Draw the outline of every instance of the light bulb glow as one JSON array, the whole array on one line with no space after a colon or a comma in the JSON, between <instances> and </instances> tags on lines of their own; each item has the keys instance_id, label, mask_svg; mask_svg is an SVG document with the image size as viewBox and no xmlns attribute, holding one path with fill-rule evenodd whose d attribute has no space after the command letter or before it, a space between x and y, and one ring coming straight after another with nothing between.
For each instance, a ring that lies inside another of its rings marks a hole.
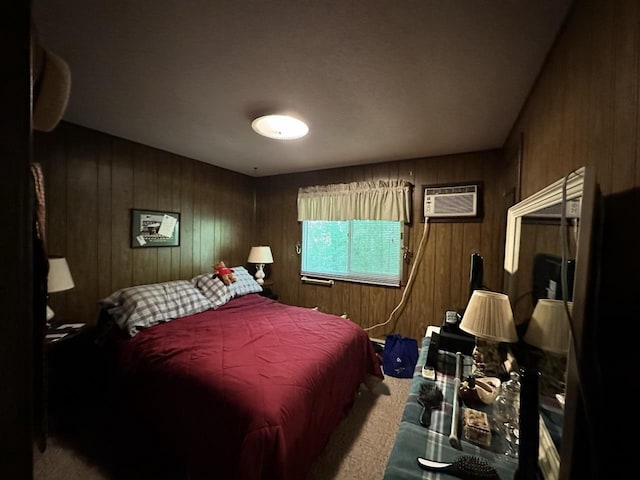
<instances>
[{"instance_id":1,"label":"light bulb glow","mask_svg":"<svg viewBox=\"0 0 640 480\"><path fill-rule=\"evenodd\" d=\"M284 140L289 140L301 138L307 134L309 130L308 126L300 120L290 116L284 115L266 115L255 119L251 125L254 131L259 134L269 138Z\"/></svg>"}]
</instances>

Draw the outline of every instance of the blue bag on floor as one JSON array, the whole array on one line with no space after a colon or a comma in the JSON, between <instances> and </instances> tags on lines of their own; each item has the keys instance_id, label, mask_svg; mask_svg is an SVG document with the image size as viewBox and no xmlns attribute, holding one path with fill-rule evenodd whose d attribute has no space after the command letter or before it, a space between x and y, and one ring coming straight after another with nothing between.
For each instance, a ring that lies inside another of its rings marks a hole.
<instances>
[{"instance_id":1,"label":"blue bag on floor","mask_svg":"<svg viewBox=\"0 0 640 480\"><path fill-rule=\"evenodd\" d=\"M391 334L386 337L383 354L383 374L401 378L412 378L414 373L418 358L418 347L416 339L404 337L399 334Z\"/></svg>"}]
</instances>

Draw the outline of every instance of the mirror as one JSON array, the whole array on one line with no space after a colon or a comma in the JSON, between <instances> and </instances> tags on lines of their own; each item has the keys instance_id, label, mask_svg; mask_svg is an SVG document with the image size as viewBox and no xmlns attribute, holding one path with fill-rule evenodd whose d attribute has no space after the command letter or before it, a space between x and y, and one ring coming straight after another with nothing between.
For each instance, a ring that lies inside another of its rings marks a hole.
<instances>
[{"instance_id":1,"label":"mirror","mask_svg":"<svg viewBox=\"0 0 640 480\"><path fill-rule=\"evenodd\" d=\"M569 325L571 334L567 353L555 358L551 355L545 358L546 352L537 366L541 373L539 384L540 401L539 406L540 412L551 395L558 400L557 406L558 418L547 429L558 447L558 455L554 458L540 459L539 465L546 478L571 478L571 459L575 457L575 436L577 412L582 410L582 397L580 391L580 364L585 300L589 285L589 264L595 200L595 182L592 172L583 167L576 170L508 209L505 245L505 286L513 307L515 321L521 336L526 332L527 323L539 298L563 298L562 287L569 293L566 300L573 300ZM540 268L540 263L550 261L559 268L564 262L566 275L560 276L551 269ZM540 432L540 446L549 441L545 436L547 432L543 428ZM542 285L533 272L542 272ZM563 202L565 206L564 220L562 213Z\"/></svg>"}]
</instances>

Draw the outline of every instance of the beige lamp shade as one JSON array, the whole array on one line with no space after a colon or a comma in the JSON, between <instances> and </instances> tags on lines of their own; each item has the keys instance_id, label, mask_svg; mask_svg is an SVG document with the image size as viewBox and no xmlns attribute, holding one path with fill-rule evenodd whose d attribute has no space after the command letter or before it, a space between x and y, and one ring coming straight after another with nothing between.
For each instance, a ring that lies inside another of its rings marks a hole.
<instances>
[{"instance_id":1,"label":"beige lamp shade","mask_svg":"<svg viewBox=\"0 0 640 480\"><path fill-rule=\"evenodd\" d=\"M500 293L482 290L474 290L466 309L460 325L460 329L479 338L496 342L516 342L518 339L511 307L508 296L504 294Z\"/></svg>"},{"instance_id":2,"label":"beige lamp shade","mask_svg":"<svg viewBox=\"0 0 640 480\"><path fill-rule=\"evenodd\" d=\"M49 259L49 270L47 280L47 289L48 293L60 292L74 288L74 284L66 259L63 257L53 257Z\"/></svg>"},{"instance_id":3,"label":"beige lamp shade","mask_svg":"<svg viewBox=\"0 0 640 480\"><path fill-rule=\"evenodd\" d=\"M251 248L248 259L248 263L264 264L268 264L273 263L273 258L271 250L269 246L255 246Z\"/></svg>"},{"instance_id":4,"label":"beige lamp shade","mask_svg":"<svg viewBox=\"0 0 640 480\"><path fill-rule=\"evenodd\" d=\"M543 350L555 353L565 353L568 351L570 339L570 328L568 315L563 300L545 299L539 299L534 310L526 332L524 336L524 341ZM567 308L572 312L572 302L567 302Z\"/></svg>"},{"instance_id":5,"label":"beige lamp shade","mask_svg":"<svg viewBox=\"0 0 640 480\"><path fill-rule=\"evenodd\" d=\"M49 265L49 269L47 279L47 292L50 293L60 292L74 288L74 284L66 259L63 257L51 257L48 259ZM52 309L47 304L46 311L46 317L48 323L55 315Z\"/></svg>"}]
</instances>

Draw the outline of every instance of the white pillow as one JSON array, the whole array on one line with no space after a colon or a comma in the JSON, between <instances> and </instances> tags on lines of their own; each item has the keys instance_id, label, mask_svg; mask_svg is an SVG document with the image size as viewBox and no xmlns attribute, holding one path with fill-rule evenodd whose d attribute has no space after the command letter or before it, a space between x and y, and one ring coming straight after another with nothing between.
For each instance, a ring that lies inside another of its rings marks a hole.
<instances>
[{"instance_id":1,"label":"white pillow","mask_svg":"<svg viewBox=\"0 0 640 480\"><path fill-rule=\"evenodd\" d=\"M234 274L236 278L236 282L231 283L228 288L232 296L232 298L242 296L251 293L258 293L263 291L262 287L248 271L242 266L238 266L232 268Z\"/></svg>"}]
</instances>

